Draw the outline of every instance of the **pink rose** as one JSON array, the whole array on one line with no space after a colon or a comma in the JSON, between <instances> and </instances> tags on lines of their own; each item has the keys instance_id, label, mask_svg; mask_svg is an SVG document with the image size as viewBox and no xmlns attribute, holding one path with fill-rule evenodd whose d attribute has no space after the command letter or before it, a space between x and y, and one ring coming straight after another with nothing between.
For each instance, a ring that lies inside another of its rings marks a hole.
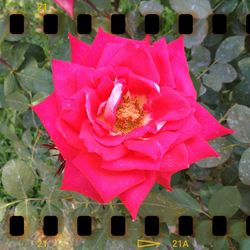
<instances>
[{"instance_id":1,"label":"pink rose","mask_svg":"<svg viewBox=\"0 0 250 250\"><path fill-rule=\"evenodd\" d=\"M72 62L53 60L52 65L54 92L41 103L33 107L66 162L61 189L78 192L101 203L107 203L116 197L120 198L129 211L134 220L141 205L156 181L170 191L170 183L172 174L187 168L193 163L201 159L212 156L218 156L217 152L209 145L208 140L234 132L220 125L214 117L202 106L196 102L196 92L190 78L188 66L184 50L184 40L183 36L168 44L163 38L151 44L148 36L142 41L128 39L108 34L100 28L91 46L69 34Z\"/></svg>"},{"instance_id":2,"label":"pink rose","mask_svg":"<svg viewBox=\"0 0 250 250\"><path fill-rule=\"evenodd\" d=\"M74 0L54 0L54 2L64 10L73 18L74 12L73 14L74 10Z\"/></svg>"}]
</instances>

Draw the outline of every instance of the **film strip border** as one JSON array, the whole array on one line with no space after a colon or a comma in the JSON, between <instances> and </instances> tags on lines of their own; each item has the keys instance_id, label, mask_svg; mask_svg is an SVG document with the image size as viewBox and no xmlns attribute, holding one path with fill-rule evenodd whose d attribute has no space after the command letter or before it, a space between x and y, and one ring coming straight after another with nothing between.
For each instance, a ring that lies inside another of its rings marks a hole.
<instances>
[{"instance_id":1,"label":"film strip border","mask_svg":"<svg viewBox=\"0 0 250 250\"><path fill-rule=\"evenodd\" d=\"M161 24L160 16L155 14L147 14L144 18L144 29L146 34L155 34L159 33ZM25 30L25 18L23 14L13 14L9 16L9 29L11 34L23 34ZM225 34L227 31L227 16L224 14L213 14L211 21L212 29L212 33L217 34ZM55 14L45 14L43 18L43 30L45 34L58 34L58 20L59 16ZM112 14L111 17L111 33L116 34L124 34L126 30L126 16L122 14ZM190 14L180 14L178 18L178 30L180 34L192 34L193 30L193 16ZM92 30L92 16L88 14L79 14L77 17L77 32L80 34L90 34ZM246 33L250 35L250 13L246 17Z\"/></svg>"},{"instance_id":2,"label":"film strip border","mask_svg":"<svg viewBox=\"0 0 250 250\"><path fill-rule=\"evenodd\" d=\"M126 227L126 218L123 216L112 216L110 219L110 236L115 237L124 237L129 235L129 231ZM19 237L25 235L25 220L23 216L11 216L8 223L9 229L9 235L13 237ZM226 236L228 233L228 219L224 216L214 216L211 220L211 233L215 236ZM77 236L83 236L87 237L92 235L92 217L84 215L85 216L78 216L76 219L76 232L75 232ZM184 216L186 215L178 217L178 232L179 236L195 236L194 227L194 221L192 216ZM143 232L145 236L159 236L160 232L160 220L158 216L146 216L144 219L144 232ZM46 236L57 236L59 232L59 221L57 216L45 216L43 219L43 234ZM245 222L245 232L246 236L250 236L250 216L247 216Z\"/></svg>"}]
</instances>

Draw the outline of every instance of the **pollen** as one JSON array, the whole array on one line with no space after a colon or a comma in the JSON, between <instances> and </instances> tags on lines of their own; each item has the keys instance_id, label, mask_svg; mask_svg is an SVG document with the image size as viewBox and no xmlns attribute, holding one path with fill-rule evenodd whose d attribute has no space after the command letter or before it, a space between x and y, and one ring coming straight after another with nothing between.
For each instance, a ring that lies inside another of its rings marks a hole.
<instances>
[{"instance_id":1,"label":"pollen","mask_svg":"<svg viewBox=\"0 0 250 250\"><path fill-rule=\"evenodd\" d=\"M143 109L143 104L140 102L138 97L133 97L128 95L124 95L122 101L118 107L116 111L115 131L119 131L122 132L127 133L136 128L142 125L143 125L144 119L146 113Z\"/></svg>"}]
</instances>

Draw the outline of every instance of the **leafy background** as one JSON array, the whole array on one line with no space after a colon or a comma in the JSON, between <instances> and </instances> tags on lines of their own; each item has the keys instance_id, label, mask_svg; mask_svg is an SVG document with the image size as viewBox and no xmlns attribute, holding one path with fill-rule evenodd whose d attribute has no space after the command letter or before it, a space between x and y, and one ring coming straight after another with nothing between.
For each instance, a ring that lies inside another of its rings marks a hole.
<instances>
[{"instance_id":1,"label":"leafy background","mask_svg":"<svg viewBox=\"0 0 250 250\"><path fill-rule=\"evenodd\" d=\"M93 17L93 32L89 35L76 35L76 21L64 14L52 1L44 0L37 1L27 0L2 0L0 4L0 179L0 249L35 249L39 248L56 249L136 249L136 239L160 240L160 246L150 247L146 249L211 249L218 250L235 249L250 250L250 240L245 233L245 219L250 213L250 67L250 38L245 31L245 17L250 11L250 2L246 0L154 0L147 1L131 0L81 0L75 1L75 16L79 13L90 13ZM59 191L61 178L54 175L60 164L57 156L58 152L41 147L41 143L48 143L48 137L40 122L29 107L44 99L53 89L50 64L52 58L69 60L69 47L67 37L68 30L86 42L91 42L99 25L110 31L110 13L121 13L126 14L127 29L126 36L135 39L141 39L144 35L144 15L152 13L159 14L161 18L161 28L159 34L152 36L153 41L163 36L169 41L179 36L178 31L178 13L191 13L194 17L194 33L185 37L186 51L193 80L199 96L199 101L222 123L237 131L234 135L215 140L210 143L222 154L220 158L210 158L192 165L188 170L178 173L173 177L172 184L174 188L172 193L167 192L156 184L141 208L137 219L134 223L118 199L103 207L95 202L75 193ZM113 239L108 233L111 215L125 215L127 219L128 231L126 238ZM87 240L77 237L75 229L77 215L93 215L93 235ZM11 238L7 235L8 229L8 218L12 215L23 215L26 219L25 228L27 232L24 237ZM160 217L161 234L157 237L144 237L143 232L144 216L154 213ZM42 20L44 13L59 13L60 27L58 35L44 35L42 29ZM55 237L45 237L41 230L44 215L58 215L61 234ZM192 215L195 222L194 237L178 237L177 220L180 215ZM8 16L13 13L23 13L26 19L24 35L10 35L8 29ZM228 16L228 32L224 35L211 34L211 17L212 13L222 13ZM225 215L228 219L228 234L224 237L216 237L211 234L211 220L213 215ZM173 240L187 240L189 247L173 247ZM37 3L46 5L46 10L38 9Z\"/></svg>"}]
</instances>

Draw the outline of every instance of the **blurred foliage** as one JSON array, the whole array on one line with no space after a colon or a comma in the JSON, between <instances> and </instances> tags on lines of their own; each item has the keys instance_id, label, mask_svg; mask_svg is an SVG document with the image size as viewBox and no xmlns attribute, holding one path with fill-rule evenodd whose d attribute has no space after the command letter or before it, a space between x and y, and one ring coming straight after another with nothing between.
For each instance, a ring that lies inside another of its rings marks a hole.
<instances>
[{"instance_id":1,"label":"blurred foliage","mask_svg":"<svg viewBox=\"0 0 250 250\"><path fill-rule=\"evenodd\" d=\"M245 217L250 214L250 97L250 54L249 37L245 32L245 17L250 11L250 3L246 0L153 0L147 1L131 0L93 1L75 0L75 16L79 13L90 13L93 17L93 32L89 35L76 35L76 20L69 17L51 1L47 0L34 1L30 0L2 0L0 4L0 176L0 249L38 249L43 243L49 249L136 249L136 239L143 239L161 241L160 250L173 248L173 240L187 240L189 249L212 249L216 250L227 249L250 249L250 241L245 232ZM185 44L192 78L199 95L198 100L224 124L237 131L235 134L210 142L222 156L218 158L209 158L192 165L188 170L176 174L172 179L173 193L167 192L156 184L141 208L137 220L132 222L126 210L118 199L104 207L78 194L59 190L61 178L54 175L60 163L57 159L58 152L41 147L41 143L48 143L48 136L30 106L46 98L53 89L50 65L52 58L69 60L69 47L67 37L69 31L90 44L100 24L106 31L110 31L110 13L126 13L127 30L125 36L135 39L142 39L144 35L144 15L151 13L159 14L161 18L161 26L160 33L151 37L153 41L165 36L168 42L178 37L178 15L182 13L194 15L194 33L185 36ZM21 241L8 238L5 232L8 217L15 214L24 216L27 220L27 238ZM125 215L128 223L128 235L126 239L112 240L108 234L111 215ZM76 237L75 224L77 215L93 215L93 235L87 240ZM59 219L60 234L54 238L46 238L41 231L41 218L45 215L57 215ZM144 237L143 232L144 216L153 212L159 216L161 232L158 237ZM178 237L177 218L181 215L192 215L195 220L195 237ZM25 35L10 35L8 29L8 16L12 13L23 13L25 17ZM215 215L225 215L229 219L228 234L224 237L216 237L211 234L211 218ZM44 35L42 29L42 18L45 13L59 13L59 33L55 35ZM212 13L225 13L228 18L228 32L223 35L211 34L211 17ZM46 4L46 10L38 10L38 4Z\"/></svg>"}]
</instances>

